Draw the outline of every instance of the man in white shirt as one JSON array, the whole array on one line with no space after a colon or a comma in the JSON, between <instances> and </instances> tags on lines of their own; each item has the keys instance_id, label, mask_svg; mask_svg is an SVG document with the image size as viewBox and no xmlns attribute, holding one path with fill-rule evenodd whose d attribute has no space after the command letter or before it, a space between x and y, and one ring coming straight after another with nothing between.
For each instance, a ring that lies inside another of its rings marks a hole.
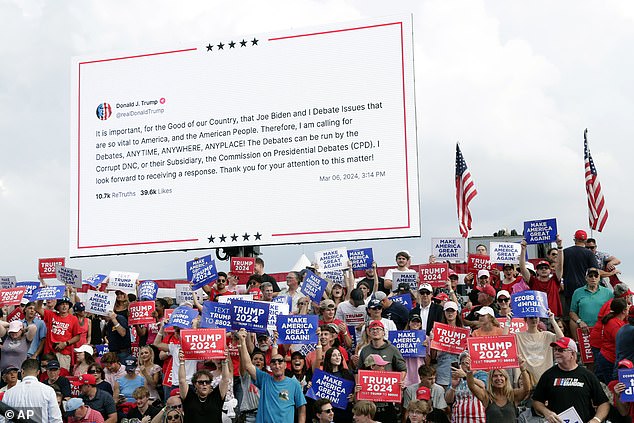
<instances>
[{"instance_id":1,"label":"man in white shirt","mask_svg":"<svg viewBox=\"0 0 634 423\"><path fill-rule=\"evenodd\" d=\"M393 272L395 271L402 272L409 271L408 267L411 263L411 256L408 251L404 250L400 251L396 254L396 260L397 268L393 269L388 269L385 275L384 280L385 289L392 291L393 287Z\"/></svg>"},{"instance_id":2,"label":"man in white shirt","mask_svg":"<svg viewBox=\"0 0 634 423\"><path fill-rule=\"evenodd\" d=\"M61 411L58 405L55 392L52 387L38 381L37 377L40 369L40 365L38 361L34 359L28 359L23 362L22 367L23 381L7 391L3 398L3 402L16 410L15 417L27 418L37 422L48 423L62 423L62 418ZM0 416L0 421L5 422L4 418ZM3 414L8 417L9 410Z\"/></svg>"}]
</instances>

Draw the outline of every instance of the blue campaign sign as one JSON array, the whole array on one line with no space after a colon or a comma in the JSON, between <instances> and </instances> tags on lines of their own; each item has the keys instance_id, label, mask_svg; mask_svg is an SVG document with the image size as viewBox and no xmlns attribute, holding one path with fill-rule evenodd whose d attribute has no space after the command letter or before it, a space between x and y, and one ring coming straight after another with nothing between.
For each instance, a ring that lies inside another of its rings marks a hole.
<instances>
[{"instance_id":1,"label":"blue campaign sign","mask_svg":"<svg viewBox=\"0 0 634 423\"><path fill-rule=\"evenodd\" d=\"M24 281L20 282L17 282L15 286L16 287L22 287L22 286L26 287L26 290L24 294L23 298L30 300L31 300L34 292L40 286L40 282L38 281Z\"/></svg>"},{"instance_id":2,"label":"blue campaign sign","mask_svg":"<svg viewBox=\"0 0 634 423\"><path fill-rule=\"evenodd\" d=\"M192 281L194 274L204 267L210 264L212 261L211 254L203 257L193 260L186 262L187 281Z\"/></svg>"},{"instance_id":3,"label":"blue campaign sign","mask_svg":"<svg viewBox=\"0 0 634 423\"><path fill-rule=\"evenodd\" d=\"M197 290L210 283L218 279L218 273L214 259L211 262L202 267L198 268L195 272L191 280L193 287L193 291Z\"/></svg>"},{"instance_id":4,"label":"blue campaign sign","mask_svg":"<svg viewBox=\"0 0 634 423\"><path fill-rule=\"evenodd\" d=\"M413 306L413 304L411 294L406 294L390 297L391 300L402 304L409 310L412 310Z\"/></svg>"},{"instance_id":5,"label":"blue campaign sign","mask_svg":"<svg viewBox=\"0 0 634 423\"><path fill-rule=\"evenodd\" d=\"M347 325L348 331L350 335L352 340L352 344L350 349L353 351L356 351L357 344L356 327L357 326L351 325Z\"/></svg>"},{"instance_id":6,"label":"blue campaign sign","mask_svg":"<svg viewBox=\"0 0 634 423\"><path fill-rule=\"evenodd\" d=\"M618 369L618 376L619 382L623 383L626 388L621 394L620 398L621 402L634 402L634 369Z\"/></svg>"},{"instance_id":7,"label":"blue campaign sign","mask_svg":"<svg viewBox=\"0 0 634 423\"><path fill-rule=\"evenodd\" d=\"M557 233L557 223L555 218L548 219L528 221L524 222L524 237L526 240L527 244L537 244L555 242Z\"/></svg>"},{"instance_id":8,"label":"blue campaign sign","mask_svg":"<svg viewBox=\"0 0 634 423\"><path fill-rule=\"evenodd\" d=\"M107 275L101 274L96 274L83 280L83 283L87 284L94 288L97 288L107 277Z\"/></svg>"},{"instance_id":9,"label":"blue campaign sign","mask_svg":"<svg viewBox=\"0 0 634 423\"><path fill-rule=\"evenodd\" d=\"M403 330L399 331L389 331L388 335L388 339L401 353L403 357L425 357L426 353L426 349L422 342L425 340L425 330Z\"/></svg>"},{"instance_id":10,"label":"blue campaign sign","mask_svg":"<svg viewBox=\"0 0 634 423\"><path fill-rule=\"evenodd\" d=\"M547 312L548 306L547 293L539 291L526 290L516 294L511 294L511 306L513 317L523 318L524 317L534 317L547 318L548 316Z\"/></svg>"},{"instance_id":11,"label":"blue campaign sign","mask_svg":"<svg viewBox=\"0 0 634 423\"><path fill-rule=\"evenodd\" d=\"M46 287L42 287L37 289L33 292L31 300L34 301L56 299L60 299L64 297L65 291L65 286L48 286Z\"/></svg>"},{"instance_id":12,"label":"blue campaign sign","mask_svg":"<svg viewBox=\"0 0 634 423\"><path fill-rule=\"evenodd\" d=\"M318 338L316 330L318 326L318 315L277 315L277 321L278 343L283 344L297 344L314 343L318 342Z\"/></svg>"},{"instance_id":13,"label":"blue campaign sign","mask_svg":"<svg viewBox=\"0 0 634 423\"><path fill-rule=\"evenodd\" d=\"M201 319L201 328L222 328L231 330L231 320L230 316L231 312L231 304L224 304L208 301L203 301L203 309Z\"/></svg>"},{"instance_id":14,"label":"blue campaign sign","mask_svg":"<svg viewBox=\"0 0 634 423\"><path fill-rule=\"evenodd\" d=\"M238 330L243 328L248 331L262 333L267 333L267 327L269 315L269 304L265 302L261 302L237 300L231 303L231 312L232 330Z\"/></svg>"},{"instance_id":15,"label":"blue campaign sign","mask_svg":"<svg viewBox=\"0 0 634 423\"><path fill-rule=\"evenodd\" d=\"M100 345L95 345L96 351L98 356L101 357L106 353L109 352L109 348L107 344L98 344Z\"/></svg>"},{"instance_id":16,"label":"blue campaign sign","mask_svg":"<svg viewBox=\"0 0 634 423\"><path fill-rule=\"evenodd\" d=\"M192 328L193 320L199 315L198 310L192 308L187 306L180 306L174 310L170 316L168 323L165 324L166 327L171 327L171 326L188 329L188 328Z\"/></svg>"},{"instance_id":17,"label":"blue campaign sign","mask_svg":"<svg viewBox=\"0 0 634 423\"><path fill-rule=\"evenodd\" d=\"M307 391L306 396L313 399L328 398L333 406L340 409L345 409L348 404L348 396L353 392L355 383L351 380L344 379L333 375L316 368L311 381L311 388Z\"/></svg>"},{"instance_id":18,"label":"blue campaign sign","mask_svg":"<svg viewBox=\"0 0 634 423\"><path fill-rule=\"evenodd\" d=\"M307 270L303 280L300 290L313 301L319 303L323 296L324 291L327 285L327 281L321 278L309 270Z\"/></svg>"},{"instance_id":19,"label":"blue campaign sign","mask_svg":"<svg viewBox=\"0 0 634 423\"><path fill-rule=\"evenodd\" d=\"M139 300L156 300L157 295L158 291L158 285L155 281L149 280L143 280L137 287L137 292Z\"/></svg>"},{"instance_id":20,"label":"blue campaign sign","mask_svg":"<svg viewBox=\"0 0 634 423\"><path fill-rule=\"evenodd\" d=\"M364 270L372 268L372 262L374 261L372 248L366 248L364 249L348 250L348 257L352 264L352 270Z\"/></svg>"},{"instance_id":21,"label":"blue campaign sign","mask_svg":"<svg viewBox=\"0 0 634 423\"><path fill-rule=\"evenodd\" d=\"M292 310L292 297L287 295L277 295L279 296L273 298L271 302L277 303L286 304L289 306L289 310L293 311Z\"/></svg>"}]
</instances>

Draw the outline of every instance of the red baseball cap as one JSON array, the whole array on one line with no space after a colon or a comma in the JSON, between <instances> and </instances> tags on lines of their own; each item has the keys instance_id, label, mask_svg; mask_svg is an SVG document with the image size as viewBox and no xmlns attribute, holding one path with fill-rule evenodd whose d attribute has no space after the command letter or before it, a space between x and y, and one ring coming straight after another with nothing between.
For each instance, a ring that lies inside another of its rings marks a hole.
<instances>
[{"instance_id":1,"label":"red baseball cap","mask_svg":"<svg viewBox=\"0 0 634 423\"><path fill-rule=\"evenodd\" d=\"M81 374L76 381L72 381L73 386L92 385L96 385L96 379L94 375L88 374Z\"/></svg>"},{"instance_id":2,"label":"red baseball cap","mask_svg":"<svg viewBox=\"0 0 634 423\"><path fill-rule=\"evenodd\" d=\"M447 301L449 300L449 296L445 293L444 292L440 292L433 298L442 301Z\"/></svg>"},{"instance_id":3,"label":"red baseball cap","mask_svg":"<svg viewBox=\"0 0 634 423\"><path fill-rule=\"evenodd\" d=\"M496 293L495 288L488 284L487 284L483 286L478 286L477 289L478 290L492 297L496 297Z\"/></svg>"},{"instance_id":4,"label":"red baseball cap","mask_svg":"<svg viewBox=\"0 0 634 423\"><path fill-rule=\"evenodd\" d=\"M577 240L583 240L583 241L587 240L588 237L586 231L582 230L577 230L575 233L574 238Z\"/></svg>"},{"instance_id":5,"label":"red baseball cap","mask_svg":"<svg viewBox=\"0 0 634 423\"><path fill-rule=\"evenodd\" d=\"M453 269L449 268L448 271L448 277L454 276L458 277L458 273L456 273Z\"/></svg>"},{"instance_id":6,"label":"red baseball cap","mask_svg":"<svg viewBox=\"0 0 634 423\"><path fill-rule=\"evenodd\" d=\"M416 399L419 400L428 400L428 402L431 398L431 394L430 389L424 386L417 388L416 395Z\"/></svg>"},{"instance_id":7,"label":"red baseball cap","mask_svg":"<svg viewBox=\"0 0 634 423\"><path fill-rule=\"evenodd\" d=\"M634 368L634 363L628 359L623 359L619 361L617 365L617 368L626 368L630 369Z\"/></svg>"},{"instance_id":8,"label":"red baseball cap","mask_svg":"<svg viewBox=\"0 0 634 423\"><path fill-rule=\"evenodd\" d=\"M540 260L536 265L535 268L539 268L541 266L545 266L550 267L550 263L548 261L544 260Z\"/></svg>"},{"instance_id":9,"label":"red baseball cap","mask_svg":"<svg viewBox=\"0 0 634 423\"><path fill-rule=\"evenodd\" d=\"M380 320L374 320L369 323L368 328L371 329L377 327L381 327L379 328L385 329L384 325L383 324Z\"/></svg>"},{"instance_id":10,"label":"red baseball cap","mask_svg":"<svg viewBox=\"0 0 634 423\"><path fill-rule=\"evenodd\" d=\"M566 337L562 337L557 340L557 341L550 344L551 347L555 347L557 346L565 349L569 349L575 352L578 352L577 343L576 345L575 341L570 338Z\"/></svg>"}]
</instances>

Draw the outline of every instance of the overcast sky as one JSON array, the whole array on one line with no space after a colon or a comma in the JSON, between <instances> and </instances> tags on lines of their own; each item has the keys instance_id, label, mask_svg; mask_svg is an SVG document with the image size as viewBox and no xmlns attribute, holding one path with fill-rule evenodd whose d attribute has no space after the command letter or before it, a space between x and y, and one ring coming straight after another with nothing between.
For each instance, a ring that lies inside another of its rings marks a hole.
<instances>
[{"instance_id":1,"label":"overcast sky","mask_svg":"<svg viewBox=\"0 0 634 423\"><path fill-rule=\"evenodd\" d=\"M392 1L175 1L131 2L0 0L0 27L2 63L0 70L0 275L15 275L20 281L36 277L38 257L68 256L70 80L70 57L144 48L236 35L267 32L405 13L413 14L422 235L419 239L334 244L354 247L373 246L378 265L391 265L396 251L407 248L419 264L429 255L431 236L459 236L455 207L454 163L455 141L459 141L479 193L471 205L474 222L472 235L489 235L501 228L521 229L524 220L556 217L566 246L577 228L588 229L583 166L583 129L588 127L590 145L603 187L610 216L603 233L595 233L600 249L622 258L623 279L629 282L634 254L629 238L634 232L632 201L634 190L625 172L634 154L631 129L634 113L634 55L634 2L627 0L598 1L488 1L474 0ZM121 270L141 272L141 278L184 278L186 261L205 252L182 252L69 260L68 264L89 274ZM262 248L269 272L288 270L303 252L311 258L314 251L330 247L322 244ZM280 207L280 216L298 211Z\"/></svg>"}]
</instances>

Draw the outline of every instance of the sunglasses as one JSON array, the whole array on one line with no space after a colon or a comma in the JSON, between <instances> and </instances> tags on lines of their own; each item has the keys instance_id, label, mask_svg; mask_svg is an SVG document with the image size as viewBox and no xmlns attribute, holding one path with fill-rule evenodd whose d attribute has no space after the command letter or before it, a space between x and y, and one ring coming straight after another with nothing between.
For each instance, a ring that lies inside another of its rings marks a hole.
<instances>
[{"instance_id":1,"label":"sunglasses","mask_svg":"<svg viewBox=\"0 0 634 423\"><path fill-rule=\"evenodd\" d=\"M499 303L510 302L510 299L508 298L500 298L497 300Z\"/></svg>"},{"instance_id":2,"label":"sunglasses","mask_svg":"<svg viewBox=\"0 0 634 423\"><path fill-rule=\"evenodd\" d=\"M599 276L599 274L595 272L591 272L590 274L589 272L587 276L590 277L594 277L598 278Z\"/></svg>"},{"instance_id":3,"label":"sunglasses","mask_svg":"<svg viewBox=\"0 0 634 423\"><path fill-rule=\"evenodd\" d=\"M91 374L97 374L101 372L97 370L96 370L90 370L86 373Z\"/></svg>"},{"instance_id":4,"label":"sunglasses","mask_svg":"<svg viewBox=\"0 0 634 423\"><path fill-rule=\"evenodd\" d=\"M170 406L170 408L175 409L182 409L182 404L180 404L176 405Z\"/></svg>"},{"instance_id":5,"label":"sunglasses","mask_svg":"<svg viewBox=\"0 0 634 423\"><path fill-rule=\"evenodd\" d=\"M586 249L592 250L596 249L596 246L586 246Z\"/></svg>"},{"instance_id":6,"label":"sunglasses","mask_svg":"<svg viewBox=\"0 0 634 423\"><path fill-rule=\"evenodd\" d=\"M271 359L270 362L272 364L280 364L284 362L284 359L279 359L280 358L276 359Z\"/></svg>"},{"instance_id":7,"label":"sunglasses","mask_svg":"<svg viewBox=\"0 0 634 423\"><path fill-rule=\"evenodd\" d=\"M328 408L330 409L322 409L321 412L324 413L334 413L334 412L333 408Z\"/></svg>"},{"instance_id":8,"label":"sunglasses","mask_svg":"<svg viewBox=\"0 0 634 423\"><path fill-rule=\"evenodd\" d=\"M207 379L203 380L197 380L196 383L202 385L207 385L211 384L211 380Z\"/></svg>"},{"instance_id":9,"label":"sunglasses","mask_svg":"<svg viewBox=\"0 0 634 423\"><path fill-rule=\"evenodd\" d=\"M421 290L423 291L419 291L421 295L431 295L431 292L426 290Z\"/></svg>"},{"instance_id":10,"label":"sunglasses","mask_svg":"<svg viewBox=\"0 0 634 423\"><path fill-rule=\"evenodd\" d=\"M167 415L167 421L176 421L181 419L181 418L180 414L173 414L171 415Z\"/></svg>"}]
</instances>

